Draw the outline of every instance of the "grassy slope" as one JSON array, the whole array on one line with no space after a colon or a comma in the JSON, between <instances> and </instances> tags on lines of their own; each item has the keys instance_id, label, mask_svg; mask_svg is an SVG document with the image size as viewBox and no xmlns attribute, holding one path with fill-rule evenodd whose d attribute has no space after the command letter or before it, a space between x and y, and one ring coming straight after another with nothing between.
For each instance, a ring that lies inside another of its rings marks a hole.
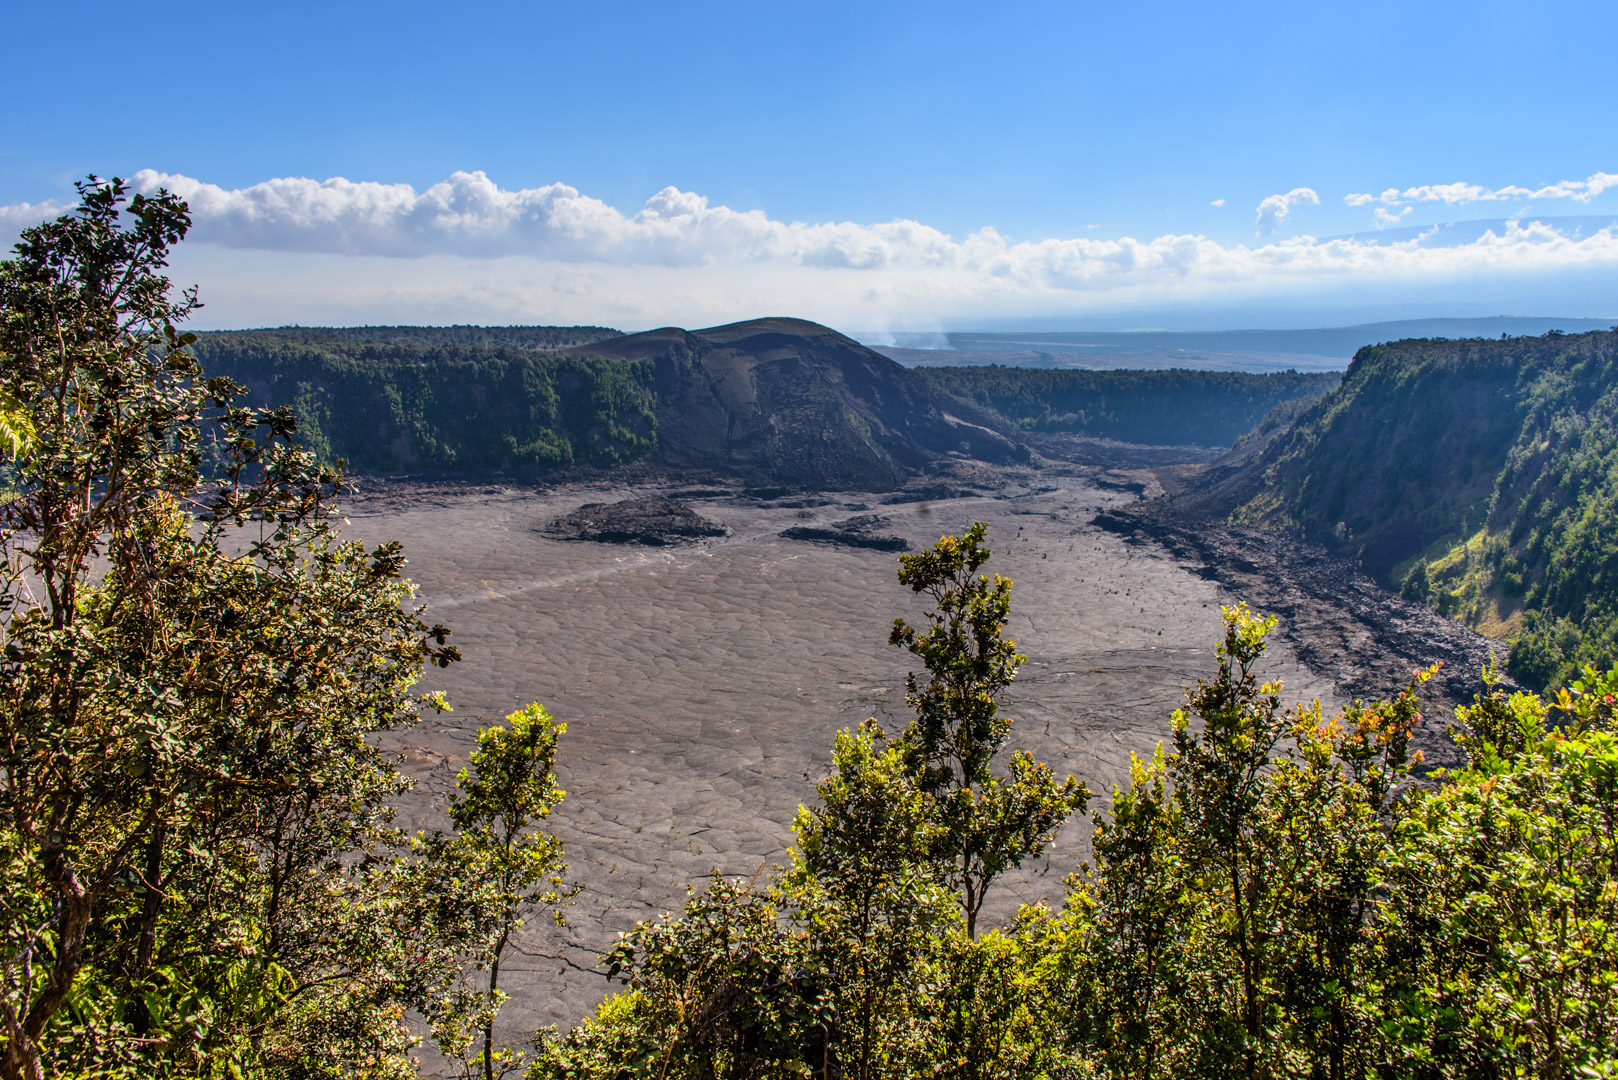
<instances>
[{"instance_id":1,"label":"grassy slope","mask_svg":"<svg viewBox=\"0 0 1618 1080\"><path fill-rule=\"evenodd\" d=\"M1515 639L1509 665L1517 676L1544 686L1567 681L1581 663L1609 661L1618 642L1618 379L1618 333L1599 332L1501 340L1409 340L1360 350L1343 381L1266 451L1256 467L1264 470L1264 490L1234 513L1237 519L1291 530L1362 559L1367 569L1394 587L1486 632Z\"/></svg>"}]
</instances>

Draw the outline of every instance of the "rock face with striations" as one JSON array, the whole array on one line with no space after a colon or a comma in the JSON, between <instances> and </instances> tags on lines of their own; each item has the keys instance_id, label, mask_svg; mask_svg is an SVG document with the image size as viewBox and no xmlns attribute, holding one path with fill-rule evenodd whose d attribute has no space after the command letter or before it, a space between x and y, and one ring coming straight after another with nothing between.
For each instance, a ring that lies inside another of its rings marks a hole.
<instances>
[{"instance_id":1,"label":"rock face with striations","mask_svg":"<svg viewBox=\"0 0 1618 1080\"><path fill-rule=\"evenodd\" d=\"M813 489L890 490L938 456L954 453L993 462L1026 461L1029 451L1003 430L1003 422L934 390L909 370L826 327L802 320L770 318L693 331L665 328L577 347L576 354L647 360L655 367L658 432L652 463L671 469L720 472L750 481Z\"/></svg>"}]
</instances>

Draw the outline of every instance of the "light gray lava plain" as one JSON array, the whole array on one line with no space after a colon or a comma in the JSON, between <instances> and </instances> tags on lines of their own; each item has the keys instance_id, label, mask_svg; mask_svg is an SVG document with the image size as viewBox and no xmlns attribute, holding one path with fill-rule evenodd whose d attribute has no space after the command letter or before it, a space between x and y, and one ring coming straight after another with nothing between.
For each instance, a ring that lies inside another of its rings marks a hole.
<instances>
[{"instance_id":1,"label":"light gray lava plain","mask_svg":"<svg viewBox=\"0 0 1618 1080\"><path fill-rule=\"evenodd\" d=\"M536 530L579 505L654 492L604 484L535 491L496 488L387 489L350 504L349 536L403 541L428 619L451 625L465 662L429 674L420 687L445 690L455 708L389 740L420 782L401 807L402 824L432 828L481 725L535 699L568 726L559 746L559 774L568 796L549 826L565 840L573 878L583 886L561 930L541 915L530 919L501 973L512 999L500 1021L502 1035L518 1041L543 1024L573 1025L613 988L596 968L596 953L637 921L674 909L713 869L747 878L784 860L794 814L828 770L835 732L872 716L895 731L908 719L903 684L914 658L886 642L894 616L921 617L921 601L897 584L894 554L784 539L777 534L793 525L829 526L855 514L880 512L917 550L980 519L989 523L990 568L1015 581L1010 632L1029 659L1002 706L1015 719L1009 743L1089 782L1101 805L1126 775L1131 752L1150 754L1187 686L1212 673L1224 593L1151 546L1134 546L1087 524L1100 509L1134 497L1100 489L1082 477L1008 471L998 496L881 506L879 496L847 493L809 510L725 497L687 499L700 514L729 527L730 535L665 549L556 540ZM1087 820L1065 826L1048 856L998 886L988 924L1004 924L1020 903L1060 897L1063 879L1086 856ZM1285 679L1287 698L1330 697L1330 685L1301 667L1283 641L1275 641L1265 673Z\"/></svg>"}]
</instances>

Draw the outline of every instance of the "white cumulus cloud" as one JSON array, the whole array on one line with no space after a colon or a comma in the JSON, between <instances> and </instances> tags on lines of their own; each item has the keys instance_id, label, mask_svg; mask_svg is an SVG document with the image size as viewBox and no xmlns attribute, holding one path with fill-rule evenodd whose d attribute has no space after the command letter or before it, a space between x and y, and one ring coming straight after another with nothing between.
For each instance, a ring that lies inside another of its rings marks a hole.
<instances>
[{"instance_id":1,"label":"white cumulus cloud","mask_svg":"<svg viewBox=\"0 0 1618 1080\"><path fill-rule=\"evenodd\" d=\"M1320 200L1314 189L1299 186L1284 194L1274 194L1264 199L1257 208L1256 235L1262 237L1272 235L1288 220L1294 206L1305 204L1318 205Z\"/></svg>"},{"instance_id":2,"label":"white cumulus cloud","mask_svg":"<svg viewBox=\"0 0 1618 1080\"><path fill-rule=\"evenodd\" d=\"M1211 201L1210 205L1217 208L1226 205L1226 198L1219 198Z\"/></svg>"},{"instance_id":3,"label":"white cumulus cloud","mask_svg":"<svg viewBox=\"0 0 1618 1080\"><path fill-rule=\"evenodd\" d=\"M1107 239L1085 236L1012 241L989 227L957 238L912 219L881 222L788 222L712 204L700 194L665 187L630 214L564 184L515 190L501 188L482 173L462 172L426 189L350 180L282 179L231 190L176 174L144 172L133 178L138 191L167 187L188 200L195 220L190 238L177 254L174 279L201 282L213 325L378 319L595 322L631 327L791 313L849 326L1154 305L1264 300L1284 295L1339 295L1343 290L1375 288L1397 295L1414 285L1468 290L1475 281L1520 282L1544 273L1618 274L1618 228L1573 237L1537 222L1516 220L1471 242L1442 245L1423 235L1404 240L1291 238L1233 245L1197 233ZM1259 208L1259 229L1273 233L1299 205L1319 203L1312 188L1266 198ZM43 203L0 206L0 227L13 232L64 209ZM1370 196L1383 227L1404 219L1411 206Z\"/></svg>"},{"instance_id":4,"label":"white cumulus cloud","mask_svg":"<svg viewBox=\"0 0 1618 1080\"><path fill-rule=\"evenodd\" d=\"M0 206L0 236L14 236L29 227L65 214L72 209L71 205L47 200L39 203L22 203Z\"/></svg>"},{"instance_id":5,"label":"white cumulus cloud","mask_svg":"<svg viewBox=\"0 0 1618 1080\"><path fill-rule=\"evenodd\" d=\"M1419 202L1431 202L1440 201L1451 205L1482 201L1492 201L1500 198L1500 194L1479 185L1460 182L1446 184L1424 185L1407 189L1396 198L1390 198L1386 192L1382 200L1392 205L1401 199Z\"/></svg>"},{"instance_id":6,"label":"white cumulus cloud","mask_svg":"<svg viewBox=\"0 0 1618 1080\"><path fill-rule=\"evenodd\" d=\"M1513 185L1496 188L1458 181L1453 183L1420 185L1403 189L1389 188L1378 195L1366 193L1351 193L1343 198L1347 205L1357 207L1377 202L1387 206L1396 206L1408 202L1440 202L1450 205L1486 202L1555 199L1567 199L1586 204L1605 191L1618 185L1618 173L1597 172L1582 180L1568 180L1535 188Z\"/></svg>"},{"instance_id":7,"label":"white cumulus cloud","mask_svg":"<svg viewBox=\"0 0 1618 1080\"><path fill-rule=\"evenodd\" d=\"M239 189L226 189L184 176L144 170L132 177L132 187L148 194L164 187L186 199L194 214L196 240L237 248L405 256L449 253L481 258L517 254L573 261L694 265L716 260L784 259L808 265L872 268L897 260L924 264L940 258L949 241L944 234L914 221L900 220L869 226L847 222L809 224L776 222L761 212L711 206L705 196L668 187L654 194L635 215L628 215L563 183L516 190L502 189L481 172L459 172L419 193L408 185L298 178L273 180Z\"/></svg>"}]
</instances>

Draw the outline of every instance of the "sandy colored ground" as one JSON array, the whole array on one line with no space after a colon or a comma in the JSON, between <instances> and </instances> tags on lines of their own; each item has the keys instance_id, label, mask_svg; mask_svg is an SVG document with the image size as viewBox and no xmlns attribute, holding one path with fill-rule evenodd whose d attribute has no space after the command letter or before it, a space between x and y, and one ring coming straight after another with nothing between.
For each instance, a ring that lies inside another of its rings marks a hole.
<instances>
[{"instance_id":1,"label":"sandy colored ground","mask_svg":"<svg viewBox=\"0 0 1618 1080\"><path fill-rule=\"evenodd\" d=\"M431 827L479 726L535 699L568 724L558 767L568 796L554 821L582 888L563 930L533 918L504 967L501 983L514 995L499 1024L514 1042L545 1023L570 1027L612 988L594 968L596 952L637 921L673 908L714 868L743 877L784 858L793 814L827 770L835 732L873 715L895 730L908 718L902 689L913 658L886 643L893 617L920 615L917 599L897 585L892 554L780 539L791 524L829 525L856 513L883 512L893 532L921 547L980 518L990 524L991 567L1016 581L1011 632L1030 659L1004 705L1016 719L1011 742L1084 779L1103 796L1126 774L1130 752L1150 753L1187 685L1212 671L1222 593L1151 546L1133 545L1087 524L1097 511L1135 496L1100 489L1086 480L1024 473L997 496L880 507L877 496L850 494L809 510L731 498L691 499L699 512L730 527L731 536L667 550L553 540L535 529L581 504L649 492L605 485L549 490L389 491L352 503L350 532L369 541L403 540L430 619L451 625L466 662L428 676L422 688L446 690L456 709L397 738L420 784L403 809L408 824ZM1066 826L1049 856L999 887L991 925L1025 901L1054 897L1084 852L1087 822ZM1331 693L1279 644L1268 667L1299 698Z\"/></svg>"}]
</instances>

